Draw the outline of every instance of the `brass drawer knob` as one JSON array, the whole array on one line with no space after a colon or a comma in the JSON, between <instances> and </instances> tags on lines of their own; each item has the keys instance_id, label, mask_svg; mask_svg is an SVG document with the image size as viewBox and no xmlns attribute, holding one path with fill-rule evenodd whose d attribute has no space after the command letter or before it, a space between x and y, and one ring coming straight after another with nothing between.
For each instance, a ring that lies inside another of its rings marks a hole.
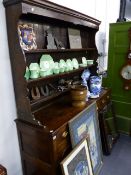
<instances>
[{"instance_id":1,"label":"brass drawer knob","mask_svg":"<svg viewBox=\"0 0 131 175\"><path fill-rule=\"evenodd\" d=\"M63 131L62 137L65 138L67 137L68 133L66 130L64 133Z\"/></svg>"},{"instance_id":2,"label":"brass drawer knob","mask_svg":"<svg viewBox=\"0 0 131 175\"><path fill-rule=\"evenodd\" d=\"M111 98L109 97L111 96L107 96L107 99Z\"/></svg>"},{"instance_id":3,"label":"brass drawer knob","mask_svg":"<svg viewBox=\"0 0 131 175\"><path fill-rule=\"evenodd\" d=\"M102 103L104 104L106 102L103 98Z\"/></svg>"}]
</instances>

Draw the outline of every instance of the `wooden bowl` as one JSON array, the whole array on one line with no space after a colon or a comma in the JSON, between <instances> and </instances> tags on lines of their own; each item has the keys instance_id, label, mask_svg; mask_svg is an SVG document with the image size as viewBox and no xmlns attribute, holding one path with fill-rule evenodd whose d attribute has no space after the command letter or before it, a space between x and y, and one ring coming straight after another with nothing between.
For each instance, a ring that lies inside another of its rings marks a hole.
<instances>
[{"instance_id":1,"label":"wooden bowl","mask_svg":"<svg viewBox=\"0 0 131 175\"><path fill-rule=\"evenodd\" d=\"M86 105L86 101L72 101L72 106L76 107L80 107L78 108L83 107Z\"/></svg>"},{"instance_id":2,"label":"wooden bowl","mask_svg":"<svg viewBox=\"0 0 131 175\"><path fill-rule=\"evenodd\" d=\"M71 95L72 105L76 107L81 107L85 106L86 102L87 88L85 86L81 85L75 85L71 87Z\"/></svg>"}]
</instances>

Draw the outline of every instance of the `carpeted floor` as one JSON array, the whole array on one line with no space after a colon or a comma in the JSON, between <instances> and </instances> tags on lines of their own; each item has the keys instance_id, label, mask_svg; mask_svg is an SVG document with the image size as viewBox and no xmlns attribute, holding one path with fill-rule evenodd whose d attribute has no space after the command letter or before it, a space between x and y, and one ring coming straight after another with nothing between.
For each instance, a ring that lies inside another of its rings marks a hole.
<instances>
[{"instance_id":1,"label":"carpeted floor","mask_svg":"<svg viewBox=\"0 0 131 175\"><path fill-rule=\"evenodd\" d=\"M114 146L111 155L107 156L104 156L104 161L103 166L101 170L100 175L131 175L131 137L124 135L120 135L120 137L115 145Z\"/></svg>"}]
</instances>

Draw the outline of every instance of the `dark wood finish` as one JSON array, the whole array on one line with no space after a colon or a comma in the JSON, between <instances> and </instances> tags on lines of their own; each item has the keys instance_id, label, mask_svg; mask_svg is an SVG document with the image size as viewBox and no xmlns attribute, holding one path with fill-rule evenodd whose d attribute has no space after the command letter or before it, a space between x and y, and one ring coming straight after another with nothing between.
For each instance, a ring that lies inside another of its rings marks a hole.
<instances>
[{"instance_id":1,"label":"dark wood finish","mask_svg":"<svg viewBox=\"0 0 131 175\"><path fill-rule=\"evenodd\" d=\"M96 99L90 99L87 103L85 107L79 108L73 107L71 104L70 98L70 94L66 94L66 95L59 98L56 102L34 112L34 119L40 121L41 126L35 126L26 122L24 122L18 119L16 120L18 131L21 153L23 164L24 173L27 174L48 174L52 175L61 174L60 166L59 162L60 163L63 159L72 149L71 145L68 125L68 121L78 114L78 113L82 112L83 109L95 101L98 103L102 104L102 99L108 94L108 90L103 90L100 96L100 98ZM102 130L103 133L106 130ZM101 109L100 105L98 105ZM98 110L99 112L99 107ZM101 117L100 115L99 118ZM102 120L103 122L103 117ZM100 124L101 126L101 121Z\"/></svg>"},{"instance_id":2,"label":"dark wood finish","mask_svg":"<svg viewBox=\"0 0 131 175\"><path fill-rule=\"evenodd\" d=\"M32 11L30 7L35 6L33 7L37 7L34 13L37 14L47 17L47 16L54 19L60 19L66 21L71 22L75 24L79 24L87 26L94 28L99 28L100 21L97 20L84 14L83 14L72 9L67 8L57 4L53 3L49 1L43 0L45 1L39 0L31 0L33 1L27 0L3 0L4 4L6 7L9 6L17 5L19 3L24 3L22 4L23 9L23 13L32 13ZM60 14L62 15L57 15Z\"/></svg>"},{"instance_id":3,"label":"dark wood finish","mask_svg":"<svg viewBox=\"0 0 131 175\"><path fill-rule=\"evenodd\" d=\"M25 51L25 54L29 54L42 53L48 53L61 52L75 52L88 51L93 51L94 50L95 52L96 48L82 48L80 49L56 49L58 50L52 49L47 49L49 50L45 49L38 49L29 51Z\"/></svg>"},{"instance_id":4,"label":"dark wood finish","mask_svg":"<svg viewBox=\"0 0 131 175\"><path fill-rule=\"evenodd\" d=\"M5 167L1 165L0 166L0 175L7 175L7 171Z\"/></svg>"},{"instance_id":5,"label":"dark wood finish","mask_svg":"<svg viewBox=\"0 0 131 175\"><path fill-rule=\"evenodd\" d=\"M97 104L99 113L101 111L102 111L105 106L110 103L111 99L111 90L109 89L105 89L107 90L103 91L102 95L97 99Z\"/></svg>"},{"instance_id":6,"label":"dark wood finish","mask_svg":"<svg viewBox=\"0 0 131 175\"><path fill-rule=\"evenodd\" d=\"M58 79L63 78L71 76L78 75L78 74L83 72L85 68L82 68L81 66L81 68L70 71L69 72L59 73L59 75L55 74L57 75L54 74L54 75L47 76L43 78L39 78L34 80L29 80L27 81L28 85L28 87L32 87L34 85L40 85L42 83L43 85L43 81L47 83L48 82L54 81L55 78L55 80ZM87 66L87 68L94 66L92 64L91 66Z\"/></svg>"},{"instance_id":7,"label":"dark wood finish","mask_svg":"<svg viewBox=\"0 0 131 175\"><path fill-rule=\"evenodd\" d=\"M45 0L3 0L6 10L8 38L12 71L15 93L18 117L16 121L18 132L21 154L23 170L24 175L56 175L61 174L60 166L60 162L71 150L71 146L68 128L68 121L80 112L85 108L76 108L71 105L70 98L70 87L63 91L56 90L54 93L46 97L41 95L36 98L33 92L33 99L31 96L31 88L37 89L50 83L51 83L58 88L59 80L64 79L67 81L71 79L76 80L80 80L82 71L86 68L81 68L68 72L50 76L43 78L39 78L35 80L30 80L26 81L24 77L26 66L33 62L39 63L40 57L44 54L49 54L53 57L54 61L59 61L60 59L77 58L78 62L81 63L81 57L85 56L89 59L94 59L94 65L88 67L93 75L97 75L97 62L98 52L95 43L95 37L96 33L99 29L100 21L71 9L67 8ZM36 35L36 41L38 49L30 51L23 51L20 46L18 32L17 30L18 24L29 24L33 29ZM70 49L68 34L68 28L72 28L80 30L81 39L82 45L82 49ZM54 36L63 43L65 50L55 49L56 50L47 49L46 34L47 27L51 28ZM92 103L95 99L87 101L86 107L87 106ZM107 92L103 91L101 95L102 96ZM102 104L98 105L100 109ZM99 100L101 102L101 96Z\"/></svg>"},{"instance_id":8,"label":"dark wood finish","mask_svg":"<svg viewBox=\"0 0 131 175\"><path fill-rule=\"evenodd\" d=\"M35 126L17 119L17 125L20 144L21 152L25 174L34 174L32 173L41 174L61 174L60 169L60 161L71 151L71 147L69 131L68 126L68 121L82 111L85 107L81 108L76 108L72 106L70 100L68 93L57 100L55 104L53 103L43 108L38 111L34 112L34 118L39 121L40 121L41 127L33 127ZM104 114L105 114L104 109L106 112L110 109L105 108L108 104L108 108L111 102L109 97L111 92L110 90L103 90L99 98L97 99L91 99L87 102L86 107L95 101L96 101L98 107L99 115L99 121L101 134L103 151L106 155L111 153L111 151L113 144L113 135L112 137L106 122ZM104 108L103 105L103 99L107 99Z\"/></svg>"},{"instance_id":9,"label":"dark wood finish","mask_svg":"<svg viewBox=\"0 0 131 175\"><path fill-rule=\"evenodd\" d=\"M43 53L49 53L57 62L61 58L65 59L70 58L77 58L80 63L82 55L97 61L98 54L95 43L95 35L99 28L100 21L78 12L68 8L52 3L48 1L36 0L31 1L27 0L6 0L3 1L6 8L6 13L8 34L8 38L10 51L10 55L12 70L15 92L16 101L18 117L24 121L27 121L35 124L39 124L36 121L32 120L33 116L32 115L32 109L30 103L29 91L32 86L36 85L44 84L53 80L54 82L60 78L65 77L75 76L76 74L80 75L82 70L83 69L78 69L81 71L74 71L70 73L58 75L58 76L54 75L50 77L39 79L35 81L25 81L24 76L25 71L26 67L32 62L39 62L40 58ZM36 35L36 40L38 49L33 51L22 51L21 46L20 48L17 26L22 23L30 24L33 28ZM56 37L62 41L66 49L64 50L50 50L46 49L46 38L45 40L47 27L48 25L52 29L53 33ZM68 27L79 29L81 34L82 45L82 49L70 49L67 35L67 31ZM97 62L92 68L92 74L96 73Z\"/></svg>"}]
</instances>

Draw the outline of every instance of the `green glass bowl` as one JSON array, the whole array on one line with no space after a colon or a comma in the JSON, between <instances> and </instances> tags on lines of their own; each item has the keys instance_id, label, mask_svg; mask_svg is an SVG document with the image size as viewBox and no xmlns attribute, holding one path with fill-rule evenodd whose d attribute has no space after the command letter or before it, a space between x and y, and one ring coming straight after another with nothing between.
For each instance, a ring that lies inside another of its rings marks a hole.
<instances>
[{"instance_id":1,"label":"green glass bowl","mask_svg":"<svg viewBox=\"0 0 131 175\"><path fill-rule=\"evenodd\" d=\"M33 79L39 78L40 74L39 76L39 71L37 70L30 70L30 78Z\"/></svg>"},{"instance_id":2,"label":"green glass bowl","mask_svg":"<svg viewBox=\"0 0 131 175\"><path fill-rule=\"evenodd\" d=\"M57 69L54 68L53 70L54 74L59 74L61 72L59 71L61 70Z\"/></svg>"}]
</instances>

